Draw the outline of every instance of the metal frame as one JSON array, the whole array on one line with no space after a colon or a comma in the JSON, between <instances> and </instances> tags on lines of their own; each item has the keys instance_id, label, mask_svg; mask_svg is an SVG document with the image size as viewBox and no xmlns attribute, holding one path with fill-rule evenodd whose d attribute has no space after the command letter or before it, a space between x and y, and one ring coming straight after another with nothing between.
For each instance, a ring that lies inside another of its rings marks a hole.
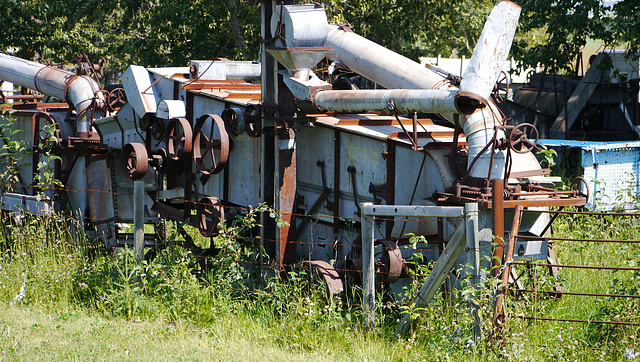
<instances>
[{"instance_id":1,"label":"metal frame","mask_svg":"<svg viewBox=\"0 0 640 362\"><path fill-rule=\"evenodd\" d=\"M473 203L463 206L427 206L405 205L376 205L369 203L361 203L361 222L363 257L363 281L365 322L371 326L375 321L375 293L374 220L374 216L401 217L437 218L467 218L457 228L421 290L418 302L425 302L433 297L433 292L441 283L462 250L465 244L473 246L477 244L475 238L478 225L478 205ZM403 319L399 331L407 322ZM465 240L465 235L471 236L472 241L468 236ZM473 259L478 263L478 259Z\"/></svg>"}]
</instances>

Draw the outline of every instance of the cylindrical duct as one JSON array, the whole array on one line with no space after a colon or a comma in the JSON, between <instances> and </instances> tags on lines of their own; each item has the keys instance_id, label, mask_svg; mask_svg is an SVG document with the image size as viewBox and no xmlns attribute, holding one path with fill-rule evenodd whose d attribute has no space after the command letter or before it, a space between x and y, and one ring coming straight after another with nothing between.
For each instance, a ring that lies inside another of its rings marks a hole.
<instances>
[{"instance_id":1,"label":"cylindrical duct","mask_svg":"<svg viewBox=\"0 0 640 362\"><path fill-rule=\"evenodd\" d=\"M352 113L374 111L389 109L390 102L393 102L396 110L400 113L411 113L415 112L436 113L447 113L456 112L455 101L456 91L428 89L430 90L397 89L395 90L358 90L336 91L319 91L314 99L314 106L321 112L332 111L342 113Z\"/></svg>"},{"instance_id":2,"label":"cylindrical duct","mask_svg":"<svg viewBox=\"0 0 640 362\"><path fill-rule=\"evenodd\" d=\"M0 54L0 79L28 88L36 90L44 94L66 101L75 108L77 115L77 133L81 135L89 132L93 114L92 104L96 101L100 104L105 103L102 94L98 92L100 88L92 78L85 76L77 76L73 73L59 68L55 68L4 54ZM103 116L99 112L96 116Z\"/></svg>"},{"instance_id":3,"label":"cylindrical duct","mask_svg":"<svg viewBox=\"0 0 640 362\"><path fill-rule=\"evenodd\" d=\"M341 63L353 71L389 89L448 89L450 85L443 76L431 71L418 63L388 49L350 31L346 31L335 25L330 25L326 46L335 48L327 54L331 60Z\"/></svg>"},{"instance_id":4,"label":"cylindrical duct","mask_svg":"<svg viewBox=\"0 0 640 362\"><path fill-rule=\"evenodd\" d=\"M345 31L335 25L330 25L326 46L335 48L328 55L331 60L339 62L353 71L389 89L447 90L454 93L459 90L452 85L446 78L415 62L386 48L349 31ZM472 160L490 142L494 135L494 125L500 123L499 112L490 106L464 116L462 126L469 146L469 160ZM491 165L491 150L487 150L476 162L470 174L473 177L486 178L491 167L491 178L504 178L505 156L504 152L497 152ZM440 114L446 119L453 123L453 114L443 110ZM453 98L445 97L447 104L444 108L450 108ZM316 106L318 106L318 98L322 99L323 90L316 95ZM504 131L498 131L497 138L504 137ZM368 103L386 102L380 99ZM336 104L336 108L345 107L341 104ZM326 106L324 110L334 110ZM419 100L413 100L415 104Z\"/></svg>"}]
</instances>

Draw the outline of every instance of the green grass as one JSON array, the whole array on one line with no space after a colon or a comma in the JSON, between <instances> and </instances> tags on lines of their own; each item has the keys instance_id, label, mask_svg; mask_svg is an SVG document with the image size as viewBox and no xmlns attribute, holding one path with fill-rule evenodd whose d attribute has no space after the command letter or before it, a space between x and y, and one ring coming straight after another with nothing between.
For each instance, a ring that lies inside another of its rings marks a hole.
<instances>
[{"instance_id":1,"label":"green grass","mask_svg":"<svg viewBox=\"0 0 640 362\"><path fill-rule=\"evenodd\" d=\"M4 224L0 245L0 360L57 360L61 359L136 360L463 360L616 360L638 350L638 328L577 323L526 321L516 318L521 315L579 319L637 321L640 317L640 304L636 300L569 296L550 301L541 295L528 295L522 298L508 297L506 303L508 317L504 334L491 334L489 322L492 310L492 299L488 289L475 290L469 287L456 291L451 304L444 304L441 299L418 310L410 335L398 340L392 338L400 313L397 304L381 300L378 325L365 330L358 296L349 299L347 304L327 299L310 274L300 268L289 274L288 280L254 278L239 260L251 261L246 242L235 230L250 225L238 224L223 234L235 236L213 241L221 248L220 257L209 261L209 269L202 270L196 257L180 247L168 247L151 261L136 266L130 249L112 254L78 241L73 225L62 217L53 216L45 218L24 218L20 224ZM563 264L629 266L638 264L638 247L633 245L557 242L555 248ZM564 291L637 294L640 280L637 273L564 269L560 275ZM630 219L563 217L555 225L557 235L567 237L639 239L636 223ZM484 331L481 339L475 339L471 330L470 306L472 302L479 304ZM541 268L534 268L526 281L548 291L554 280ZM25 298L15 300L24 282Z\"/></svg>"}]
</instances>

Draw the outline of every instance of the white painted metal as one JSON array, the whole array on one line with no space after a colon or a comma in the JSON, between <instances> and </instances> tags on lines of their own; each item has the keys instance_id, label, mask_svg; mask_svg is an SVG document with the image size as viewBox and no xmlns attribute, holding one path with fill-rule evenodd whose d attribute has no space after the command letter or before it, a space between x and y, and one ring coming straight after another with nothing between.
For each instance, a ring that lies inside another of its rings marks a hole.
<instances>
[{"instance_id":1,"label":"white painted metal","mask_svg":"<svg viewBox=\"0 0 640 362\"><path fill-rule=\"evenodd\" d=\"M127 101L134 109L138 117L143 118L146 114L155 113L157 109L157 105L161 99L154 92L154 88L150 77L150 73L143 67L135 65L131 65L120 77L127 96Z\"/></svg>"},{"instance_id":2,"label":"white painted metal","mask_svg":"<svg viewBox=\"0 0 640 362\"><path fill-rule=\"evenodd\" d=\"M186 109L185 102L178 100L163 100L158 103L156 117L167 120L180 117L186 117Z\"/></svg>"},{"instance_id":3,"label":"white painted metal","mask_svg":"<svg viewBox=\"0 0 640 362\"><path fill-rule=\"evenodd\" d=\"M374 244L374 222L373 217L362 211L361 218L362 246L363 268L364 309L365 317L365 321L367 325L372 325L375 321L375 267ZM373 205L370 203L364 203L360 206L363 208Z\"/></svg>"},{"instance_id":4,"label":"white painted metal","mask_svg":"<svg viewBox=\"0 0 640 362\"><path fill-rule=\"evenodd\" d=\"M360 90L322 91L318 93L314 99L314 105L320 111L325 112L329 111L349 113L373 111L381 111L388 110L390 102L394 103L397 111L400 113L411 113L415 112L434 113L452 113L457 112L455 105L455 96L458 91L452 90L437 90L433 89L421 90L396 89L394 90Z\"/></svg>"},{"instance_id":5,"label":"white painted metal","mask_svg":"<svg viewBox=\"0 0 640 362\"><path fill-rule=\"evenodd\" d=\"M464 216L463 207L459 206L429 206L407 205L375 205L368 203L362 206L362 213L371 216L387 216L410 217L450 218L461 218Z\"/></svg>"},{"instance_id":6,"label":"white painted metal","mask_svg":"<svg viewBox=\"0 0 640 362\"><path fill-rule=\"evenodd\" d=\"M363 256L363 279L364 299L365 321L370 325L375 322L375 287L374 283L375 275L374 236L373 216L397 216L443 218L461 218L465 216L463 207L454 206L450 207L393 205L374 205L370 203L361 203L361 223ZM465 237L467 227L465 222L461 222L451 236L442 255L438 260L433 270L422 287L418 297L413 305L412 309L433 297L437 288L441 285L444 278L454 265L466 242ZM405 328L409 317L410 313L404 318L397 332Z\"/></svg>"},{"instance_id":7,"label":"white painted metal","mask_svg":"<svg viewBox=\"0 0 640 362\"><path fill-rule=\"evenodd\" d=\"M330 25L326 45L334 49L327 54L329 58L344 65L353 71L389 89L450 89L449 83L442 76L407 58L350 31L346 31L335 25Z\"/></svg>"},{"instance_id":8,"label":"white painted metal","mask_svg":"<svg viewBox=\"0 0 640 362\"><path fill-rule=\"evenodd\" d=\"M327 37L328 25L326 14L323 7L317 4L304 4L302 5L277 5L271 19L271 34L274 39L274 47L267 48L268 52L289 70L310 69L326 56L324 45Z\"/></svg>"},{"instance_id":9,"label":"white painted metal","mask_svg":"<svg viewBox=\"0 0 640 362\"><path fill-rule=\"evenodd\" d=\"M504 0L497 3L486 21L480 37L475 47L469 63L464 73L460 86L461 91L474 93L488 100L502 68L508 56L515 33L521 9L520 6L510 1Z\"/></svg>"},{"instance_id":10,"label":"white painted metal","mask_svg":"<svg viewBox=\"0 0 640 362\"><path fill-rule=\"evenodd\" d=\"M134 251L136 262L140 263L144 256L144 210L145 182L141 180L136 180L134 183Z\"/></svg>"},{"instance_id":11,"label":"white painted metal","mask_svg":"<svg viewBox=\"0 0 640 362\"><path fill-rule=\"evenodd\" d=\"M297 5L277 5L271 19L271 35L276 38L276 46L285 47L322 47L327 37L328 29L328 23L325 11L321 5L313 4L301 4ZM279 23L283 26L279 28Z\"/></svg>"},{"instance_id":12,"label":"white painted metal","mask_svg":"<svg viewBox=\"0 0 640 362\"><path fill-rule=\"evenodd\" d=\"M98 110L92 111L91 107L95 102L99 105L104 104L104 97L99 91L99 86L92 78L85 76L77 76L73 73L62 69L50 67L45 65L4 54L0 54L0 80L8 81L17 85L36 90L44 94L49 95L68 102L75 108L77 115L77 132L90 132L92 116L100 117L104 115Z\"/></svg>"},{"instance_id":13,"label":"white painted metal","mask_svg":"<svg viewBox=\"0 0 640 362\"><path fill-rule=\"evenodd\" d=\"M247 80L247 81L260 79L261 73L261 64L257 62L247 61L222 61L200 60L193 60L189 63L196 68L196 76L202 80Z\"/></svg>"}]
</instances>

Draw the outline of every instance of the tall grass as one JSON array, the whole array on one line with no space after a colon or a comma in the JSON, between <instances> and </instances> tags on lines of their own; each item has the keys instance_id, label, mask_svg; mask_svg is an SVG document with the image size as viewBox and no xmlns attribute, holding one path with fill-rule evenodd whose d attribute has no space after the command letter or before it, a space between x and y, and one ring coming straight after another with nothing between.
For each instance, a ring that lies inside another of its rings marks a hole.
<instances>
[{"instance_id":1,"label":"tall grass","mask_svg":"<svg viewBox=\"0 0 640 362\"><path fill-rule=\"evenodd\" d=\"M251 241L237 229L255 227L255 219L247 224L234 224L222 235L234 235L213 242L221 250L217 257L209 257L205 270L201 259L171 242L152 259L136 265L131 249L108 253L82 236L73 222L61 216L24 216L18 221L6 217L0 237L0 320L0 349L8 352L11 359L40 358L12 346L18 343L31 346L29 330L18 335L7 332L21 324L15 316L72 315L69 328L86 319L88 327L111 320L126 334L127 323L140 323L153 331L163 326L184 326L184 333L197 333L210 344L211 338L229 344L228 350L218 350L217 359L232 355L265 359L265 354L242 355L240 343L250 343L270 352L274 359L391 360L552 360L561 359L580 360L636 358L638 327L523 320L521 316L576 319L636 321L640 318L640 304L637 299L566 296L554 301L544 294L509 295L506 300L507 318L504 330L493 332L490 323L495 295L493 288L474 288L462 279L462 287L445 298L442 294L431 304L419 308L413 316L412 328L408 336L398 339L391 338L404 309L383 293L379 299L378 324L371 328L364 328L359 293L344 297L327 298L318 279L304 268L296 268L284 277L264 278L263 271L252 269ZM637 245L558 242L553 246L564 264L620 266L639 265ZM565 269L558 275L564 291L600 293L638 294L638 273ZM561 216L555 226L556 235L563 237L639 239L635 220L622 218ZM550 290L556 281L542 268L523 269L518 267L528 288ZM477 307L482 332L479 336L472 328L475 321L470 312L472 305ZM422 267L415 270L416 286L420 285L429 270ZM408 300L412 300L415 290L410 290ZM24 314L35 309L34 315Z\"/></svg>"}]
</instances>

